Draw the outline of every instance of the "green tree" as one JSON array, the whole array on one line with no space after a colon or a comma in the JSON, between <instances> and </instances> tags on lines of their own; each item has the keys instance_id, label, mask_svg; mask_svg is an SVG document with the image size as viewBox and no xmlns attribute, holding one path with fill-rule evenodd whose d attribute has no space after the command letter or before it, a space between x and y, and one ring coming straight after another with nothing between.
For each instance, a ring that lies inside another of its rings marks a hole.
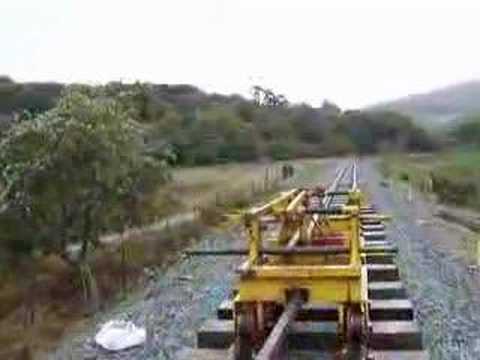
<instances>
[{"instance_id":1,"label":"green tree","mask_svg":"<svg viewBox=\"0 0 480 360\"><path fill-rule=\"evenodd\" d=\"M189 135L191 143L190 152L190 156L194 163L203 164L208 163L232 161L243 161L255 159L256 153L254 138L252 135L253 127L244 121L227 107L221 107L217 106L208 108L201 111L198 118L192 125L190 129Z\"/></svg>"},{"instance_id":2,"label":"green tree","mask_svg":"<svg viewBox=\"0 0 480 360\"><path fill-rule=\"evenodd\" d=\"M451 134L456 141L461 145L473 145L477 146L480 145L480 115L473 115L471 116L460 120L460 123L452 129Z\"/></svg>"},{"instance_id":3,"label":"green tree","mask_svg":"<svg viewBox=\"0 0 480 360\"><path fill-rule=\"evenodd\" d=\"M127 222L139 222L131 213L146 192L168 178L167 164L145 156L141 129L121 102L107 93L104 88L88 89L81 87L68 88L55 108L29 121L22 122L10 128L0 145L1 180L3 185L5 206L0 216L0 222L7 222L12 229L15 223L24 230L32 230L27 236L22 236L28 244L18 248L27 253L35 249L65 253L68 243L80 242L82 259L86 257L89 247L97 245L100 234L110 228L120 228ZM6 239L2 233L0 240L14 252L18 247L13 240L15 235Z\"/></svg>"}]
</instances>

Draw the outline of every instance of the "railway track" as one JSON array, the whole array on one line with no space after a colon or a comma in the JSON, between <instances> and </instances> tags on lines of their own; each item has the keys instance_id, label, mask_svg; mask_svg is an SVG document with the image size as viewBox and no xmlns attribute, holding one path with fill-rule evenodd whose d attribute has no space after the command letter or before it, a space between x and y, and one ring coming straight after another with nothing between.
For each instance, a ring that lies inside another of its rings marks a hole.
<instances>
[{"instance_id":1,"label":"railway track","mask_svg":"<svg viewBox=\"0 0 480 360\"><path fill-rule=\"evenodd\" d=\"M205 256L240 255L247 256L247 260L237 269L238 277L231 296L218 307L216 318L207 320L197 333L197 348L187 355L187 359L222 359L241 360L306 359L419 360L428 358L428 353L424 350L421 333L415 319L414 310L403 285L395 262L396 246L388 237L386 216L379 214L375 206L367 201L358 182L360 173L356 163L352 163L339 169L334 179L327 188L293 189L279 195L269 203L250 209L244 216L247 246L241 249L201 250L189 254Z\"/></svg>"}]
</instances>

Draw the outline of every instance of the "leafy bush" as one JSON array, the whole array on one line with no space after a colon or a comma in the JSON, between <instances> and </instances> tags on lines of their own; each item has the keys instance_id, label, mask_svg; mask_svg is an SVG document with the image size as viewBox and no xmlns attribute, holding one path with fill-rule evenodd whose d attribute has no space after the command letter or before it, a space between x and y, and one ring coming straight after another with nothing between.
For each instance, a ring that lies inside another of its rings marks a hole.
<instances>
[{"instance_id":1,"label":"leafy bush","mask_svg":"<svg viewBox=\"0 0 480 360\"><path fill-rule=\"evenodd\" d=\"M55 107L31 120L21 122L10 128L0 145L1 182L5 189L4 198L5 202L3 211L0 215L0 222L10 231L2 232L0 245L14 253L32 254L33 249L65 253L68 243L82 241L82 255L87 253L88 247L97 243L99 235L109 229L119 229L125 224L141 223L141 206L150 193L158 188L159 183L168 179L167 164L145 155L142 127L131 117L131 111L116 96L112 97L105 88L72 87L68 89Z\"/></svg>"},{"instance_id":2,"label":"leafy bush","mask_svg":"<svg viewBox=\"0 0 480 360\"><path fill-rule=\"evenodd\" d=\"M459 124L452 129L451 134L456 141L460 145L471 145L480 146L480 115L474 115L460 120Z\"/></svg>"},{"instance_id":3,"label":"leafy bush","mask_svg":"<svg viewBox=\"0 0 480 360\"><path fill-rule=\"evenodd\" d=\"M480 202L480 170L475 166L467 166L460 164L448 164L434 169L432 172L433 189L441 201L463 206L470 206L477 207Z\"/></svg>"},{"instance_id":4,"label":"leafy bush","mask_svg":"<svg viewBox=\"0 0 480 360\"><path fill-rule=\"evenodd\" d=\"M277 160L287 160L292 158L294 154L294 150L292 145L288 143L274 142L275 143L270 143L268 147L268 154L272 159Z\"/></svg>"}]
</instances>

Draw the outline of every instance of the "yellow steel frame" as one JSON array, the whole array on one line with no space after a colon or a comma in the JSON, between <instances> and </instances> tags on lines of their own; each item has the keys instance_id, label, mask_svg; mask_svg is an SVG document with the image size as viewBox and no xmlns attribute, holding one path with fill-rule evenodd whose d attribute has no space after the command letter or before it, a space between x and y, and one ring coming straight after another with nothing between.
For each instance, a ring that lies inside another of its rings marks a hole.
<instances>
[{"instance_id":1,"label":"yellow steel frame","mask_svg":"<svg viewBox=\"0 0 480 360\"><path fill-rule=\"evenodd\" d=\"M248 231L249 253L248 260L241 269L242 275L239 282L236 302L254 302L271 301L286 304L288 290L303 289L308 293L308 301L312 303L326 302L330 303L341 304L355 303L364 306L368 299L366 288L366 272L362 270L361 253L363 247L359 234L359 208L363 200L362 194L355 188L351 193L349 205L344 207L342 215L331 215L327 217L327 222L324 226L326 232L341 232L347 235L348 256L343 255L343 262L331 264L325 255L305 255L285 256L275 256L265 262L259 256L262 247L261 216L273 214L282 217L284 226L280 232L278 244L284 246L291 246L304 241L308 242L308 232L305 228L312 229L313 220L311 216L304 213L302 208L303 200L307 195L306 191L295 190L285 193L264 206L250 210L245 216L245 224ZM296 221L287 222L292 216Z\"/></svg>"},{"instance_id":2,"label":"yellow steel frame","mask_svg":"<svg viewBox=\"0 0 480 360\"><path fill-rule=\"evenodd\" d=\"M365 195L357 188L355 177L353 188L349 191L347 205L343 206L340 214L307 214L304 204L310 195L310 191L295 189L284 193L263 206L254 208L247 212L244 217L249 249L248 260L239 268L240 276L237 286L238 291L234 301L236 332L240 323L240 319L249 319L250 329L253 333L261 333L265 329L263 304L274 303L284 305L288 304L290 294L299 293L306 295L305 301L312 304L327 303L333 304L337 307L339 316L338 325L340 335L348 335L352 317L348 314L360 315L364 325L368 324L368 301L367 268L361 264L365 257L363 238L360 235L360 220L365 218L386 219L379 215L360 215L360 209L365 203ZM280 220L281 227L275 242L276 246L285 249L309 244L319 232L322 235L331 235L344 234L347 252L345 254L327 255L300 253L262 257L262 220L263 216L274 216Z\"/></svg>"}]
</instances>

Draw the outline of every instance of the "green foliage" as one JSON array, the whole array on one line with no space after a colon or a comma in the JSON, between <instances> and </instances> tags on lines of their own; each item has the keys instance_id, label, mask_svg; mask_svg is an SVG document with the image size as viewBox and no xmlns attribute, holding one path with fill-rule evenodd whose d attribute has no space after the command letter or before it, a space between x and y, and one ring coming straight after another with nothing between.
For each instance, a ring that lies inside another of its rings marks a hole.
<instances>
[{"instance_id":1,"label":"green foliage","mask_svg":"<svg viewBox=\"0 0 480 360\"><path fill-rule=\"evenodd\" d=\"M120 228L123 224L139 222L137 209L146 194L157 188L159 182L167 180L166 164L145 156L141 128L118 98L110 96L107 88L72 87L66 90L56 107L28 121L22 121L9 129L0 144L1 179L4 190L5 209L0 215L0 222L12 228L17 221L21 232L14 236L2 233L0 241L15 252L29 252L32 248L63 253L69 243L82 241L82 254L86 255L89 246L97 243L100 234L110 228ZM12 238L17 240L15 246L8 245Z\"/></svg>"},{"instance_id":2,"label":"green foliage","mask_svg":"<svg viewBox=\"0 0 480 360\"><path fill-rule=\"evenodd\" d=\"M385 176L405 181L405 179L421 190L429 192L433 191L441 202L478 209L480 206L480 170L477 165L480 161L480 152L476 151L449 151L444 153L437 153L433 155L419 156L412 157L399 154L392 156L385 157L381 164Z\"/></svg>"},{"instance_id":3,"label":"green foliage","mask_svg":"<svg viewBox=\"0 0 480 360\"><path fill-rule=\"evenodd\" d=\"M359 153L374 153L380 151L400 151L404 150L419 151L431 150L435 147L432 141L424 130L416 127L409 117L397 113L386 111L365 112L359 111L346 112L337 126L337 132L346 132L348 136L352 141Z\"/></svg>"},{"instance_id":4,"label":"green foliage","mask_svg":"<svg viewBox=\"0 0 480 360\"><path fill-rule=\"evenodd\" d=\"M4 85L5 84L12 84L13 82L13 81L9 76L5 75L0 75L0 84Z\"/></svg>"},{"instance_id":5,"label":"green foliage","mask_svg":"<svg viewBox=\"0 0 480 360\"><path fill-rule=\"evenodd\" d=\"M432 171L433 188L441 200L445 202L463 206L478 206L479 196L480 195L479 188L480 171L473 167L465 167L454 164L449 164L437 168Z\"/></svg>"},{"instance_id":6,"label":"green foliage","mask_svg":"<svg viewBox=\"0 0 480 360\"><path fill-rule=\"evenodd\" d=\"M273 142L275 143L270 143L268 147L268 153L271 158L275 160L286 160L291 159L294 155L295 151L293 146L292 145L288 143L278 142Z\"/></svg>"},{"instance_id":7,"label":"green foliage","mask_svg":"<svg viewBox=\"0 0 480 360\"><path fill-rule=\"evenodd\" d=\"M63 88L63 85L52 83L33 83L19 84L14 82L8 76L0 76L0 114L9 114L13 112L22 113L25 109L33 113L39 113L47 110L54 106L56 100L59 96Z\"/></svg>"},{"instance_id":8,"label":"green foliage","mask_svg":"<svg viewBox=\"0 0 480 360\"><path fill-rule=\"evenodd\" d=\"M408 173L406 172L401 172L399 175L399 179L402 181L408 182L410 177Z\"/></svg>"},{"instance_id":9,"label":"green foliage","mask_svg":"<svg viewBox=\"0 0 480 360\"><path fill-rule=\"evenodd\" d=\"M480 171L478 164L480 160L480 153L472 151L457 151L446 154L442 157L436 165L432 167L431 174L433 185L433 189L437 194L441 201L458 205L471 207L479 209L480 203Z\"/></svg>"},{"instance_id":10,"label":"green foliage","mask_svg":"<svg viewBox=\"0 0 480 360\"><path fill-rule=\"evenodd\" d=\"M278 159L297 157L312 157L347 154L352 152L367 153L390 151L417 151L430 150L435 146L431 138L422 130L414 126L410 118L393 112L383 111L343 111L332 103L326 100L319 109L305 104L289 104L284 96L259 86L253 88L254 99L250 101L237 95L227 96L216 94L207 94L190 85L125 84L115 82L101 88L104 96L117 98L119 104L128 116L138 121L145 143L144 152L155 159L187 165L221 163L232 161L249 161L267 157ZM5 80L0 86L0 100L2 87L18 98L26 86ZM94 96L98 91L97 87L77 86L83 92ZM48 102L53 105L58 97L52 96ZM41 93L36 92L32 102ZM31 109L31 104L24 109ZM34 117L39 111L32 113Z\"/></svg>"},{"instance_id":11,"label":"green foliage","mask_svg":"<svg viewBox=\"0 0 480 360\"><path fill-rule=\"evenodd\" d=\"M468 145L480 146L480 115L473 115L461 120L459 124L452 129L451 134L455 140L458 144L463 146Z\"/></svg>"},{"instance_id":12,"label":"green foliage","mask_svg":"<svg viewBox=\"0 0 480 360\"><path fill-rule=\"evenodd\" d=\"M15 121L7 120L7 126L0 126L0 254L2 263L7 267L29 258L51 253L72 262L70 245L80 246L80 264L84 264L91 249L96 247L102 234L121 231L128 227L155 222L175 200L161 186L170 179L169 168L171 164L210 164L263 159L286 160L298 157L313 157L394 150L421 150L430 148L430 139L412 124L409 118L393 113L343 112L332 103L326 102L318 109L304 104L294 105L270 91L265 92L258 103L236 96L209 95L189 85L170 86L166 85L111 83L105 86L72 85L66 88L60 97L51 92L41 93L35 86L34 96L25 96L26 85L0 79L0 99L5 96L12 100L0 105L16 113ZM228 199L232 206L244 206L248 198L230 189ZM95 283L88 283L89 291L95 292Z\"/></svg>"},{"instance_id":13,"label":"green foliage","mask_svg":"<svg viewBox=\"0 0 480 360\"><path fill-rule=\"evenodd\" d=\"M188 128L189 140L189 147L185 149L185 156L192 164L205 164L218 162L243 161L254 160L256 157L253 129L251 125L242 121L240 117L228 108L224 107L210 107L203 110L198 113L198 119Z\"/></svg>"}]
</instances>

